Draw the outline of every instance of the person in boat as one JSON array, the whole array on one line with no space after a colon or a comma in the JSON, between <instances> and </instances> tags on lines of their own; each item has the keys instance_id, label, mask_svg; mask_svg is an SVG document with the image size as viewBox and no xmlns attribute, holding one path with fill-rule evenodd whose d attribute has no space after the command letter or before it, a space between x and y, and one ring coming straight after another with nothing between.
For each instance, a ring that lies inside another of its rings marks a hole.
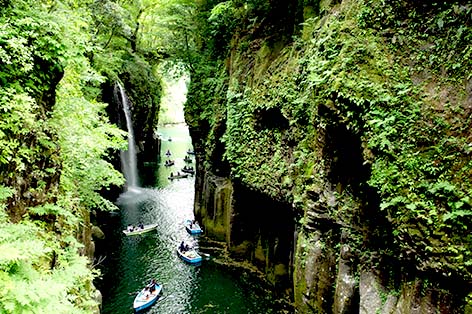
<instances>
[{"instance_id":1,"label":"person in boat","mask_svg":"<svg viewBox=\"0 0 472 314\"><path fill-rule=\"evenodd\" d=\"M140 229L144 229L144 226L142 222L140 222L138 226Z\"/></svg>"},{"instance_id":2,"label":"person in boat","mask_svg":"<svg viewBox=\"0 0 472 314\"><path fill-rule=\"evenodd\" d=\"M130 232L132 232L134 230L134 226L130 224L127 226L127 231Z\"/></svg>"},{"instance_id":3,"label":"person in boat","mask_svg":"<svg viewBox=\"0 0 472 314\"><path fill-rule=\"evenodd\" d=\"M179 247L179 249L181 252L185 252L186 250L186 245L184 241L182 241Z\"/></svg>"},{"instance_id":4,"label":"person in boat","mask_svg":"<svg viewBox=\"0 0 472 314\"><path fill-rule=\"evenodd\" d=\"M155 284L156 286L156 280L154 279L152 279L148 286L149 288L149 290L152 294L156 289Z\"/></svg>"},{"instance_id":5,"label":"person in boat","mask_svg":"<svg viewBox=\"0 0 472 314\"><path fill-rule=\"evenodd\" d=\"M174 176L172 171L170 174L170 177L173 177Z\"/></svg>"},{"instance_id":6,"label":"person in boat","mask_svg":"<svg viewBox=\"0 0 472 314\"><path fill-rule=\"evenodd\" d=\"M150 287L148 286L146 286L144 291L144 295L146 299L150 297L152 293L150 290Z\"/></svg>"},{"instance_id":7,"label":"person in boat","mask_svg":"<svg viewBox=\"0 0 472 314\"><path fill-rule=\"evenodd\" d=\"M177 176L180 176L180 172L177 172Z\"/></svg>"}]
</instances>

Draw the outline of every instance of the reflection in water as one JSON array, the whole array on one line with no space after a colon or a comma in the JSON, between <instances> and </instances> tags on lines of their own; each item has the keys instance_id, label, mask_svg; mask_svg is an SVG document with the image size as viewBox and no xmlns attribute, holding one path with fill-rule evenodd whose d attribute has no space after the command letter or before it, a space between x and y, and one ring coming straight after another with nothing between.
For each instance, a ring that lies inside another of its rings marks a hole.
<instances>
[{"instance_id":1,"label":"reflection in water","mask_svg":"<svg viewBox=\"0 0 472 314\"><path fill-rule=\"evenodd\" d=\"M164 285L162 297L146 313L186 314L184 313L277 313L269 305L271 301L264 298L264 294L254 293L254 283L241 281L241 275L230 272L210 259L204 260L200 266L192 266L179 259L176 250L181 241L192 242L197 246L198 237L190 236L184 228L184 220L193 219L194 177L170 181L167 178L170 172L180 170L185 165L184 158L187 151L191 146L187 128L181 124L159 130L165 138L171 137L173 141L163 141L161 152L165 153L169 149L172 153L171 158L175 160L175 166L163 167L166 158L163 154L155 165L149 165L139 172L146 175L142 180L144 188L133 188L119 196L117 203L121 210L117 215L109 217L104 229L107 235L101 254L106 254L107 258L102 265L103 279L98 285L103 294L103 313L108 314L132 313L132 302L137 292L153 278ZM158 223L157 230L146 234L126 237L121 231L129 224L137 225L138 221L145 224Z\"/></svg>"}]
</instances>

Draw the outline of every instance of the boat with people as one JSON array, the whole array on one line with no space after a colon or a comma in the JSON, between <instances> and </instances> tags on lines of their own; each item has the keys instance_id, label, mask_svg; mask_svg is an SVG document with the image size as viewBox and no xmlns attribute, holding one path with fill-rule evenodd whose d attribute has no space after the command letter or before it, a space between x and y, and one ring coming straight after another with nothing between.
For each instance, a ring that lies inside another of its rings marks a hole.
<instances>
[{"instance_id":1,"label":"boat with people","mask_svg":"<svg viewBox=\"0 0 472 314\"><path fill-rule=\"evenodd\" d=\"M192 174L192 176L195 172L194 168L190 166L184 166L181 170L182 172Z\"/></svg>"},{"instance_id":2,"label":"boat with people","mask_svg":"<svg viewBox=\"0 0 472 314\"><path fill-rule=\"evenodd\" d=\"M202 259L202 257L195 249L191 247L183 241L182 241L180 245L177 249L177 252L180 258L186 262L190 264L197 264L201 263Z\"/></svg>"},{"instance_id":3,"label":"boat with people","mask_svg":"<svg viewBox=\"0 0 472 314\"><path fill-rule=\"evenodd\" d=\"M188 149L187 152L187 154L191 155L195 155L195 152L192 150Z\"/></svg>"},{"instance_id":4,"label":"boat with people","mask_svg":"<svg viewBox=\"0 0 472 314\"><path fill-rule=\"evenodd\" d=\"M176 163L175 162L174 160L166 160L165 162L165 166L167 167L172 166Z\"/></svg>"},{"instance_id":5,"label":"boat with people","mask_svg":"<svg viewBox=\"0 0 472 314\"><path fill-rule=\"evenodd\" d=\"M146 285L137 295L134 300L133 304L133 308L135 312L141 311L147 309L153 305L157 300L162 290L162 285L156 283L154 279L153 279L150 284Z\"/></svg>"},{"instance_id":6,"label":"boat with people","mask_svg":"<svg viewBox=\"0 0 472 314\"><path fill-rule=\"evenodd\" d=\"M199 234L203 233L203 231L196 220L186 220L184 224L186 229L188 233L193 234Z\"/></svg>"},{"instance_id":7,"label":"boat with people","mask_svg":"<svg viewBox=\"0 0 472 314\"><path fill-rule=\"evenodd\" d=\"M171 156L171 154L170 150L167 150L165 154L167 156Z\"/></svg>"},{"instance_id":8,"label":"boat with people","mask_svg":"<svg viewBox=\"0 0 472 314\"><path fill-rule=\"evenodd\" d=\"M187 173L183 173L182 175L179 171L177 174L173 174L172 171L170 175L168 178L170 180L177 179L186 178L190 175Z\"/></svg>"},{"instance_id":9,"label":"boat with people","mask_svg":"<svg viewBox=\"0 0 472 314\"><path fill-rule=\"evenodd\" d=\"M129 224L131 225L128 225L127 229L123 230L123 233L128 236L141 234L149 232L156 229L157 225L158 224L151 224L145 225L141 223L136 226Z\"/></svg>"},{"instance_id":10,"label":"boat with people","mask_svg":"<svg viewBox=\"0 0 472 314\"><path fill-rule=\"evenodd\" d=\"M193 160L192 159L190 156L186 155L184 158L184 162L187 163L192 163Z\"/></svg>"}]
</instances>

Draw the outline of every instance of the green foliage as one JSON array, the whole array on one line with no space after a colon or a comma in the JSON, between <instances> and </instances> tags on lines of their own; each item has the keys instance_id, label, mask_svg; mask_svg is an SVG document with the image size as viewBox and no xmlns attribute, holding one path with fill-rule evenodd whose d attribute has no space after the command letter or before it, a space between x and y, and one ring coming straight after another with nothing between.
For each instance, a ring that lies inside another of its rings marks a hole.
<instances>
[{"instance_id":1,"label":"green foliage","mask_svg":"<svg viewBox=\"0 0 472 314\"><path fill-rule=\"evenodd\" d=\"M0 259L0 313L88 313L97 305L92 301L90 285L93 277L87 265L87 259L78 256L76 249L80 246L73 237L65 238L60 241L56 235L27 220L20 223L10 223L3 209L0 216L0 249L2 253ZM13 195L12 189L0 185L0 209L6 207L8 198ZM37 213L58 214L58 211L66 211L54 205L46 205L33 211Z\"/></svg>"},{"instance_id":2,"label":"green foliage","mask_svg":"<svg viewBox=\"0 0 472 314\"><path fill-rule=\"evenodd\" d=\"M469 111L465 110L468 94L463 83L470 80L470 14L472 10L471 4L394 2L365 0L345 3L336 7L336 13L308 21L304 27L312 32L310 38L296 39L292 45L280 51L273 45L266 45L267 38L253 38L246 32L251 22L242 19L232 45L244 44L244 49L234 49L229 62L230 76L227 86L208 70L197 82L193 81L189 96L192 101L188 113L189 120L208 130L205 147L214 147L211 126L215 125L215 114L225 111L224 156L231 166L231 174L247 185L277 198L284 194L289 201L292 193L298 207L315 208L344 223L357 225L365 202L375 208L374 200L361 200L362 193L372 188L381 200L376 214L385 218L394 241L384 253L409 261L418 269L470 279L472 275L472 269L467 261L472 257L472 244L469 234L472 210L469 195L472 190L470 148ZM351 193L357 186L339 186L344 192L335 194L335 201L330 203L323 194L327 186L339 184L329 175L335 170L325 147L331 135L326 132L340 125L361 142L363 167L369 167L361 193ZM249 16L238 11L248 3L239 1L219 3L211 12L209 24L218 17L222 31L226 16ZM288 129L261 127L261 113L268 110L278 111L288 122ZM210 62L217 62L219 57L212 55L212 45L202 47ZM218 84L203 84L214 80ZM373 238L381 235L365 234Z\"/></svg>"},{"instance_id":3,"label":"green foliage","mask_svg":"<svg viewBox=\"0 0 472 314\"><path fill-rule=\"evenodd\" d=\"M233 1L225 1L219 3L213 7L210 13L208 20L210 27L210 33L214 43L214 48L216 53L223 54L227 51L228 45L233 35L234 30L238 23L237 9L234 6Z\"/></svg>"},{"instance_id":4,"label":"green foliage","mask_svg":"<svg viewBox=\"0 0 472 314\"><path fill-rule=\"evenodd\" d=\"M59 87L54 121L57 129L62 131L59 134L59 140L63 161L63 169L61 177L61 186L68 193L72 193L73 197L81 196L83 206L90 209L97 207L104 209L116 208L97 193L103 188L112 185L120 185L124 182L122 175L109 163L104 160L110 148L118 149L124 147L125 143L123 139L125 134L115 127L110 125L104 114L105 105L85 98L80 88L85 85L82 75L92 70L72 67L66 69L65 75Z\"/></svg>"},{"instance_id":5,"label":"green foliage","mask_svg":"<svg viewBox=\"0 0 472 314\"><path fill-rule=\"evenodd\" d=\"M139 1L131 3L117 3L110 1L97 1L91 6L92 20L96 28L95 44L100 48L93 50L92 66L98 74L103 75L111 86L118 82L122 82L128 96L133 104L132 117L134 121L143 121L143 123L135 124L135 131L136 141L151 141L154 130L157 126L160 99L162 90L156 69L162 58L158 52L164 50L160 41L155 40L163 30L155 28L151 23L160 6L158 1Z\"/></svg>"},{"instance_id":6,"label":"green foliage","mask_svg":"<svg viewBox=\"0 0 472 314\"><path fill-rule=\"evenodd\" d=\"M470 17L472 10L470 3L462 5L458 3L446 2L434 2L421 4L409 3L405 1L392 2L364 0L362 8L359 12L358 19L359 25L363 28L372 28L390 32L391 41L395 49L408 49L408 61L411 67L418 71L426 69L449 79L465 76L470 80L470 73L466 70L471 67L470 56L472 52L471 47L467 43L471 40L472 36Z\"/></svg>"},{"instance_id":7,"label":"green foliage","mask_svg":"<svg viewBox=\"0 0 472 314\"><path fill-rule=\"evenodd\" d=\"M89 313L95 304L91 299L88 291L92 276L88 268L86 258L78 256L73 248L78 244L72 241L66 250L60 249L53 237L31 223L12 224L2 219L0 223L0 248L2 252L0 260L0 312L8 313ZM54 268L51 268L51 263L55 263Z\"/></svg>"},{"instance_id":8,"label":"green foliage","mask_svg":"<svg viewBox=\"0 0 472 314\"><path fill-rule=\"evenodd\" d=\"M200 138L205 141L202 145L207 145L208 149L207 152L208 160L215 160L209 156L212 156L221 161L221 152L217 152L217 129L224 121L226 114L226 109L224 105L225 97L225 91L227 84L227 75L223 67L218 67L215 63L202 60L201 63L196 64L194 72L191 75L191 81L186 103L184 108L186 121L191 129L197 129L205 135ZM206 141L207 137L214 139ZM198 76L199 80L195 80Z\"/></svg>"},{"instance_id":9,"label":"green foliage","mask_svg":"<svg viewBox=\"0 0 472 314\"><path fill-rule=\"evenodd\" d=\"M80 255L83 246L76 241L84 227L84 220L92 208L115 209L115 205L98 195L101 189L124 183L122 176L105 160L110 151L124 147L123 132L110 124L105 114L105 104L96 101L103 78L91 67L88 57L98 48L92 43L94 29L89 28L90 14L86 3L56 3L51 6L41 2L23 1L12 1L10 7L0 12L0 59L0 79L2 87L0 94L0 247L3 252L0 261L0 313L90 313L98 308L92 296L94 289L92 281L96 274L89 267L89 261Z\"/></svg>"},{"instance_id":10,"label":"green foliage","mask_svg":"<svg viewBox=\"0 0 472 314\"><path fill-rule=\"evenodd\" d=\"M471 169L467 156L464 134L450 131L452 124L450 119L438 115L428 103L425 90L422 85L413 83L411 76L416 76L417 66L409 67L403 63L403 53L407 53L407 59L411 59L411 49L418 49L422 42L410 43L408 47L398 47L394 41L390 46L384 44L386 39L376 32L398 25L392 16L394 10L389 11L389 7L378 4L370 6L362 6L356 18L362 29L351 28L353 20L346 16L344 20L334 20L329 22L327 27L318 30L317 41L309 58L309 80L319 103L334 97L334 103L329 104L350 128L363 137L366 146L364 159L372 164L372 172L369 184L376 188L382 200L381 208L387 211L387 216L393 226L393 233L400 256L415 261L417 268L424 270L431 269L440 270L445 275L470 276L471 272L463 262L471 256L471 247L466 230L470 227L471 208L467 198L471 182L462 175ZM465 76L462 69L450 73L449 80ZM404 23L411 26L407 33L421 35L416 24ZM429 58L443 60L445 56L435 56L435 52L429 51ZM436 67L433 63L423 64L421 70L427 67L434 72ZM450 105L451 114L460 107L458 103ZM359 41L352 38L364 38Z\"/></svg>"}]
</instances>

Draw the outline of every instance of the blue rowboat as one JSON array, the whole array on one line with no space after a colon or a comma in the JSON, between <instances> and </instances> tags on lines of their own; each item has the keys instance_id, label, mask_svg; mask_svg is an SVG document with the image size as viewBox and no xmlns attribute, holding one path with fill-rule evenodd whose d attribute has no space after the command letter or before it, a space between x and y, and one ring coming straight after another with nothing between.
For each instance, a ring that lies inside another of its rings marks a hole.
<instances>
[{"instance_id":1,"label":"blue rowboat","mask_svg":"<svg viewBox=\"0 0 472 314\"><path fill-rule=\"evenodd\" d=\"M178 254L181 259L188 263L193 264L197 264L201 263L202 259L202 256L198 254L196 250L192 249L186 250L188 251L183 251L178 248L177 251Z\"/></svg>"},{"instance_id":2,"label":"blue rowboat","mask_svg":"<svg viewBox=\"0 0 472 314\"><path fill-rule=\"evenodd\" d=\"M133 303L133 307L135 311L136 312L141 311L150 307L156 302L159 297L160 293L162 289L162 285L155 283L154 286L154 291L150 292L149 285L142 289L135 298Z\"/></svg>"},{"instance_id":3,"label":"blue rowboat","mask_svg":"<svg viewBox=\"0 0 472 314\"><path fill-rule=\"evenodd\" d=\"M191 220L187 220L185 223L185 227L188 233L193 234L201 234L203 231L199 225L198 222L192 223L192 221Z\"/></svg>"}]
</instances>

